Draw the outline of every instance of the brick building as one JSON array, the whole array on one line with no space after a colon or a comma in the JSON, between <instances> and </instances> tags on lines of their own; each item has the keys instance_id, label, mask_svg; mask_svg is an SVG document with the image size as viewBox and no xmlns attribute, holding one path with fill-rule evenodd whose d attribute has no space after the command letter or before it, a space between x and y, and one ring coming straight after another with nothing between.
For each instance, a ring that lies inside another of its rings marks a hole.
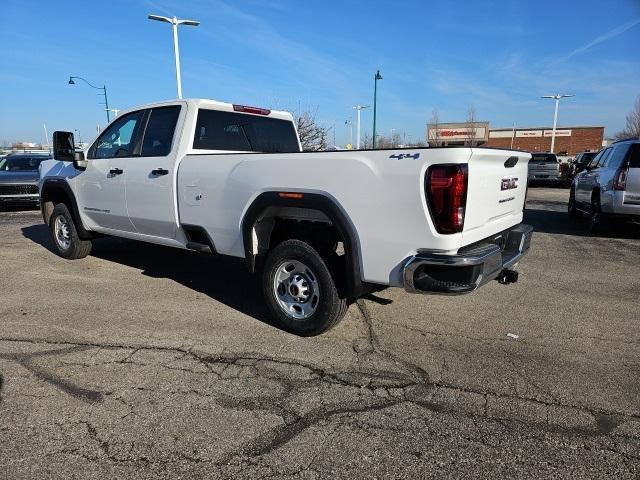
<instances>
[{"instance_id":1,"label":"brick building","mask_svg":"<svg viewBox=\"0 0 640 480\"><path fill-rule=\"evenodd\" d=\"M544 151L551 151L552 127L537 127L535 128L522 128L490 129L487 141L483 146L503 148L512 148L531 152ZM602 148L604 136L604 126L578 126L576 127L560 127L556 128L555 146L554 151L559 154L572 156L582 151L597 151Z\"/></svg>"}]
</instances>

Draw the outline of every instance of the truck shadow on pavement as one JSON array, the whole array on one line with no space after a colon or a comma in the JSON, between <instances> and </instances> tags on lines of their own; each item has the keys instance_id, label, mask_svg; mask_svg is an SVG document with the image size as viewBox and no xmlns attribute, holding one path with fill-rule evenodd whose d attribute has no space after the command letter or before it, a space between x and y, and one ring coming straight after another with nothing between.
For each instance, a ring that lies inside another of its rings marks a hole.
<instances>
[{"instance_id":1,"label":"truck shadow on pavement","mask_svg":"<svg viewBox=\"0 0 640 480\"><path fill-rule=\"evenodd\" d=\"M249 273L242 259L217 255L209 255L126 239L111 237L94 239L91 256L141 270L142 274L149 277L170 279L256 319L273 326L271 319L263 302L259 277ZM22 229L23 236L55 253L48 228L44 225L31 225Z\"/></svg>"}]
</instances>

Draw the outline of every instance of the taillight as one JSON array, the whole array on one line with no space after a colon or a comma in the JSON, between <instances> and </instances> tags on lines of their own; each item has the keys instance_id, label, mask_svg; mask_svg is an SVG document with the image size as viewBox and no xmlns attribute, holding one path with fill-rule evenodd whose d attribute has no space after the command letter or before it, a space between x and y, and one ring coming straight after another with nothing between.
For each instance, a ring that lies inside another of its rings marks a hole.
<instances>
[{"instance_id":1,"label":"taillight","mask_svg":"<svg viewBox=\"0 0 640 480\"><path fill-rule=\"evenodd\" d=\"M616 173L615 178L613 184L613 190L620 191L626 191L626 183L628 171L625 167L619 169Z\"/></svg>"},{"instance_id":2,"label":"taillight","mask_svg":"<svg viewBox=\"0 0 640 480\"><path fill-rule=\"evenodd\" d=\"M436 165L429 167L426 178L425 188L428 204L437 233L446 234L461 232L463 228L466 202L468 177L468 169L466 164L458 165Z\"/></svg>"},{"instance_id":3,"label":"taillight","mask_svg":"<svg viewBox=\"0 0 640 480\"><path fill-rule=\"evenodd\" d=\"M246 113L248 113L260 115L268 115L272 112L270 110L257 107L246 106L242 105L238 105L234 104L233 107L234 111Z\"/></svg>"}]
</instances>

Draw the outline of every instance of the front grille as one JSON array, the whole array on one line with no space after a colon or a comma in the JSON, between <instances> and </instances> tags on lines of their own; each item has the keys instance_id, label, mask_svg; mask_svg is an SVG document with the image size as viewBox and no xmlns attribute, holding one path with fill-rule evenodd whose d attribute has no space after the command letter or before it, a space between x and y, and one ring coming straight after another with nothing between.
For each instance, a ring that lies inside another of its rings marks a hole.
<instances>
[{"instance_id":1,"label":"front grille","mask_svg":"<svg viewBox=\"0 0 640 480\"><path fill-rule=\"evenodd\" d=\"M0 185L0 195L19 195L38 194L38 185Z\"/></svg>"}]
</instances>

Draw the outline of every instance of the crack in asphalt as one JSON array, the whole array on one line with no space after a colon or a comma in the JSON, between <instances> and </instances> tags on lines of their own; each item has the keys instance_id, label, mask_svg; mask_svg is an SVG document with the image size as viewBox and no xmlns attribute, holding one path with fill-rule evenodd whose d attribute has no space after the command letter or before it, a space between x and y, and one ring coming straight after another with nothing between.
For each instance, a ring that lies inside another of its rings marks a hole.
<instances>
[{"instance_id":1,"label":"crack in asphalt","mask_svg":"<svg viewBox=\"0 0 640 480\"><path fill-rule=\"evenodd\" d=\"M282 388L278 391L253 398L218 393L211 394L192 389L187 391L181 390L171 393L190 394L213 398L215 404L232 409L267 412L282 418L282 423L244 443L237 449L228 453L214 463L220 467L240 456L252 458L261 457L276 451L304 432L322 423L341 420L362 413L382 410L403 404L412 404L432 412L447 412L473 418L481 417L498 421L511 420L534 424L541 423L519 418L500 418L491 414L488 407L489 399L506 399L510 401L526 401L546 408L546 423L548 427L589 435L608 435L627 420L640 418L640 416L616 412L609 412L563 404L546 392L552 402L521 396L479 391L431 380L423 368L384 349L375 331L374 322L365 302L359 299L356 303L364 325L364 337L353 340L353 347L358 359L376 355L399 366L401 371L388 371L376 369L329 371L311 363L250 353L236 353L232 355L203 355L196 352L193 347L178 346L128 345L113 343L82 342L15 338L0 338L0 341L53 345L65 347L26 354L1 353L0 359L16 361L36 376L63 391L86 401L102 402L104 393L80 387L49 372L33 363L34 358L68 354L90 349L132 349L125 358L102 363L117 363L135 365L149 365L135 360L136 355L143 350L183 353L177 360L189 358L205 368L204 372L157 362L154 366L173 370L216 375L219 380L261 377L277 382ZM355 395L349 402L332 407L321 400L320 406L302 414L296 411L297 404L289 405L287 401L307 389L318 389L323 385L355 388L366 391L370 396ZM550 407L566 407L591 414L595 423L595 429L566 428L549 424L549 411ZM470 412L453 405L433 400L437 391L466 395L481 396L482 404L480 413ZM111 454L109 442L100 437L95 426L85 421L87 432L108 459L120 462L128 461ZM126 406L128 411L122 418L135 414L135 406L114 395L114 400ZM197 462L205 460L183 455L184 461ZM282 368L304 369L303 372L282 371ZM156 393L155 388L137 387L141 390ZM532 386L542 391L535 383L525 378ZM79 364L86 368L96 364ZM68 361L63 365L74 365ZM0 375L0 388L3 381Z\"/></svg>"}]
</instances>

